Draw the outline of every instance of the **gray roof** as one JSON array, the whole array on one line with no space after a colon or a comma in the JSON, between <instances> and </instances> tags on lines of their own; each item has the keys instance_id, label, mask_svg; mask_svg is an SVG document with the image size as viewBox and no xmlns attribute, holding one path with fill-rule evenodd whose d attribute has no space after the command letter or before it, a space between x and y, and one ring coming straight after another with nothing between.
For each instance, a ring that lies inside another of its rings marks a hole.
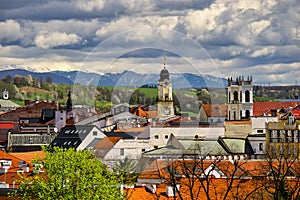
<instances>
[{"instance_id":1,"label":"gray roof","mask_svg":"<svg viewBox=\"0 0 300 200\"><path fill-rule=\"evenodd\" d=\"M0 107L3 108L14 108L21 107L21 106L9 100L6 100L0 99L0 104L1 106Z\"/></svg>"},{"instance_id":2,"label":"gray roof","mask_svg":"<svg viewBox=\"0 0 300 200\"><path fill-rule=\"evenodd\" d=\"M77 148L81 143L87 136L95 126L93 125L73 125L71 126L65 126L61 131L57 137L52 141L51 145L56 146L67 148Z\"/></svg>"},{"instance_id":3,"label":"gray roof","mask_svg":"<svg viewBox=\"0 0 300 200\"><path fill-rule=\"evenodd\" d=\"M193 140L189 139L191 140L178 140L178 143L180 143L182 147L180 148L179 144L175 146L171 145L152 150L144 153L144 155L148 156L157 155L173 155L171 156L177 155L179 156L185 154L190 154L211 155L226 155L228 154L225 150L219 143L217 140Z\"/></svg>"}]
</instances>

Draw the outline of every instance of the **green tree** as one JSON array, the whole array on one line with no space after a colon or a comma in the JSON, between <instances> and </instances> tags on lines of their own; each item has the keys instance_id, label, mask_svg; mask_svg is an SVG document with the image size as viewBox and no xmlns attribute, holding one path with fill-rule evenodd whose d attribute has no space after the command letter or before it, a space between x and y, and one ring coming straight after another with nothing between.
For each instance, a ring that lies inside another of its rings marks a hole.
<instances>
[{"instance_id":1,"label":"green tree","mask_svg":"<svg viewBox=\"0 0 300 200\"><path fill-rule=\"evenodd\" d=\"M12 195L18 196L22 199L91 199L123 199L122 195L118 185L117 180L113 173L108 171L105 165L94 157L91 152L85 150L83 151L76 151L73 149L63 149L56 147L52 149L43 149L46 151L46 155L44 159L37 158L34 163L38 165L34 165L40 168L42 162L44 172L42 173L27 177L22 177L19 189Z\"/></svg>"},{"instance_id":2,"label":"green tree","mask_svg":"<svg viewBox=\"0 0 300 200\"><path fill-rule=\"evenodd\" d=\"M132 185L136 182L138 174L136 172L137 165L136 161L129 158L130 157L125 157L125 159L124 160L120 160L113 166L113 170L116 172L118 179L121 184L128 185Z\"/></svg>"}]
</instances>

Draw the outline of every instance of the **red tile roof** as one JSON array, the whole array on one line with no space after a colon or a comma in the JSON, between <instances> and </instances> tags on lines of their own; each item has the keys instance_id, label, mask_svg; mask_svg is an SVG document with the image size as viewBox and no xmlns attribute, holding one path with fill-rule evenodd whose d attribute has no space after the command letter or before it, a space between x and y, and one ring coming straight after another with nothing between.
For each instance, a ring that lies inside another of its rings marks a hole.
<instances>
[{"instance_id":1,"label":"red tile roof","mask_svg":"<svg viewBox=\"0 0 300 200\"><path fill-rule=\"evenodd\" d=\"M3 129L14 129L14 126L19 123L15 122L1 122L0 120L0 128Z\"/></svg>"},{"instance_id":2,"label":"red tile roof","mask_svg":"<svg viewBox=\"0 0 300 200\"><path fill-rule=\"evenodd\" d=\"M265 160L250 160L237 162L236 167L232 161L215 161L216 167L229 178L217 178L211 177L207 180L210 182L206 186L206 179L192 178L195 176L181 176L183 175L176 176L176 184L180 185L179 191L182 199L191 199L191 186L194 185L192 190L194 199L207 199L206 194L202 188L210 186L210 190L209 195L211 199L223 199L225 194L229 187L228 184L232 181L231 189L226 199L234 199L238 194L239 199L243 199L250 193L255 190L259 190L259 192L255 194L263 194L263 199L270 199L268 194L264 189L265 184L264 179L254 177L261 176L266 177L270 171L270 164ZM161 183L157 182L155 192L148 190L146 186L156 184L153 182L146 183L140 187L125 190L129 193L129 199L133 200L138 199L144 200L157 199L165 200L170 199L175 199L172 197L168 197L166 193L166 187L172 179L167 176L159 176L158 172L165 168L169 164L179 167L177 168L180 172L180 166L176 164L184 162L182 161L175 161L159 160L156 162L151 163L149 167L138 177L140 181L146 180L152 178L159 178L164 181ZM289 186L295 186L297 183L298 177L287 179ZM299 173L300 165L298 161L292 165L292 169L295 173ZM209 161L203 160L203 169L207 168L210 164L214 163L214 161ZM185 162L193 167L193 163L196 160L186 160ZM278 168L279 162L273 161L273 167ZM284 165L287 163L282 163L280 164ZM176 199L179 199L178 195ZM196 171L191 172L195 173Z\"/></svg>"},{"instance_id":3,"label":"red tile roof","mask_svg":"<svg viewBox=\"0 0 300 200\"><path fill-rule=\"evenodd\" d=\"M38 157L42 159L46 156L46 153L43 151L35 151L31 152L27 152L15 153L11 153L9 154L19 159L24 161L32 166L32 160L36 159L36 157Z\"/></svg>"},{"instance_id":4,"label":"red tile roof","mask_svg":"<svg viewBox=\"0 0 300 200\"><path fill-rule=\"evenodd\" d=\"M294 107L300 102L254 102L253 105L253 116L264 116L265 114L270 112L270 110L279 110L283 108L289 108Z\"/></svg>"},{"instance_id":5,"label":"red tile roof","mask_svg":"<svg viewBox=\"0 0 300 200\"><path fill-rule=\"evenodd\" d=\"M225 104L202 104L202 107L208 117L225 117L227 116L227 112L228 106Z\"/></svg>"},{"instance_id":6,"label":"red tile roof","mask_svg":"<svg viewBox=\"0 0 300 200\"><path fill-rule=\"evenodd\" d=\"M10 160L12 161L12 165L11 168L18 168L18 162L21 161L25 161L23 160L18 158L9 153L6 152L2 150L0 150L0 161L1 159L6 160Z\"/></svg>"}]
</instances>

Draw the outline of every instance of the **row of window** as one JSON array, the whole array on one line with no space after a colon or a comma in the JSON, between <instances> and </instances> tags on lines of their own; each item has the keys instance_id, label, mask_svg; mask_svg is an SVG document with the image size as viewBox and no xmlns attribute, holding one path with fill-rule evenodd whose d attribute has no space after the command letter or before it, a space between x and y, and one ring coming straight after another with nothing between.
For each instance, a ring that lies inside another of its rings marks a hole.
<instances>
[{"instance_id":1,"label":"row of window","mask_svg":"<svg viewBox=\"0 0 300 200\"><path fill-rule=\"evenodd\" d=\"M80 133L78 134L82 133L84 134L84 132L85 134L87 130L67 130L63 133L68 134L77 134Z\"/></svg>"},{"instance_id":2,"label":"row of window","mask_svg":"<svg viewBox=\"0 0 300 200\"><path fill-rule=\"evenodd\" d=\"M126 149L122 148L120 150L120 156L124 156L125 154L125 150ZM142 152L145 152L147 150L143 149L142 148Z\"/></svg>"},{"instance_id":3,"label":"row of window","mask_svg":"<svg viewBox=\"0 0 300 200\"><path fill-rule=\"evenodd\" d=\"M240 92L240 99L239 96L239 92L235 91L233 93L233 102L237 102L242 101L242 92ZM246 90L245 93L245 102L250 102L250 94L249 90ZM231 102L231 95L229 91L228 99L229 97L228 102Z\"/></svg>"},{"instance_id":4,"label":"row of window","mask_svg":"<svg viewBox=\"0 0 300 200\"><path fill-rule=\"evenodd\" d=\"M159 135L155 135L154 138L155 139L159 139ZM167 139L169 138L169 135L165 135L164 138ZM197 135L195 135L195 139L198 139L200 137Z\"/></svg>"},{"instance_id":5,"label":"row of window","mask_svg":"<svg viewBox=\"0 0 300 200\"><path fill-rule=\"evenodd\" d=\"M298 130L273 130L271 131L270 132L270 143L296 143L300 142L300 135Z\"/></svg>"},{"instance_id":6,"label":"row of window","mask_svg":"<svg viewBox=\"0 0 300 200\"><path fill-rule=\"evenodd\" d=\"M275 145L271 145L273 146L270 146L270 149L273 155L279 154L282 155L298 155L298 145L277 145L277 149Z\"/></svg>"}]
</instances>

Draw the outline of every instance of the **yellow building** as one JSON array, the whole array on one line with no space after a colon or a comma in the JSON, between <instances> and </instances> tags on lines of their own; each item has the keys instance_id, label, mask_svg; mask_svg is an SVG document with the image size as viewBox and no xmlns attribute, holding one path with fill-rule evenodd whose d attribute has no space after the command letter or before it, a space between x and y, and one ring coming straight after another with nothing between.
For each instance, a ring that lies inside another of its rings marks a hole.
<instances>
[{"instance_id":1,"label":"yellow building","mask_svg":"<svg viewBox=\"0 0 300 200\"><path fill-rule=\"evenodd\" d=\"M295 120L287 119L288 120L284 120L277 122L269 122L267 127L266 140L266 148L268 152L272 155L277 156L282 155L285 157L292 157L297 158L294 156L300 157L299 149L300 145L300 122L299 120Z\"/></svg>"}]
</instances>

